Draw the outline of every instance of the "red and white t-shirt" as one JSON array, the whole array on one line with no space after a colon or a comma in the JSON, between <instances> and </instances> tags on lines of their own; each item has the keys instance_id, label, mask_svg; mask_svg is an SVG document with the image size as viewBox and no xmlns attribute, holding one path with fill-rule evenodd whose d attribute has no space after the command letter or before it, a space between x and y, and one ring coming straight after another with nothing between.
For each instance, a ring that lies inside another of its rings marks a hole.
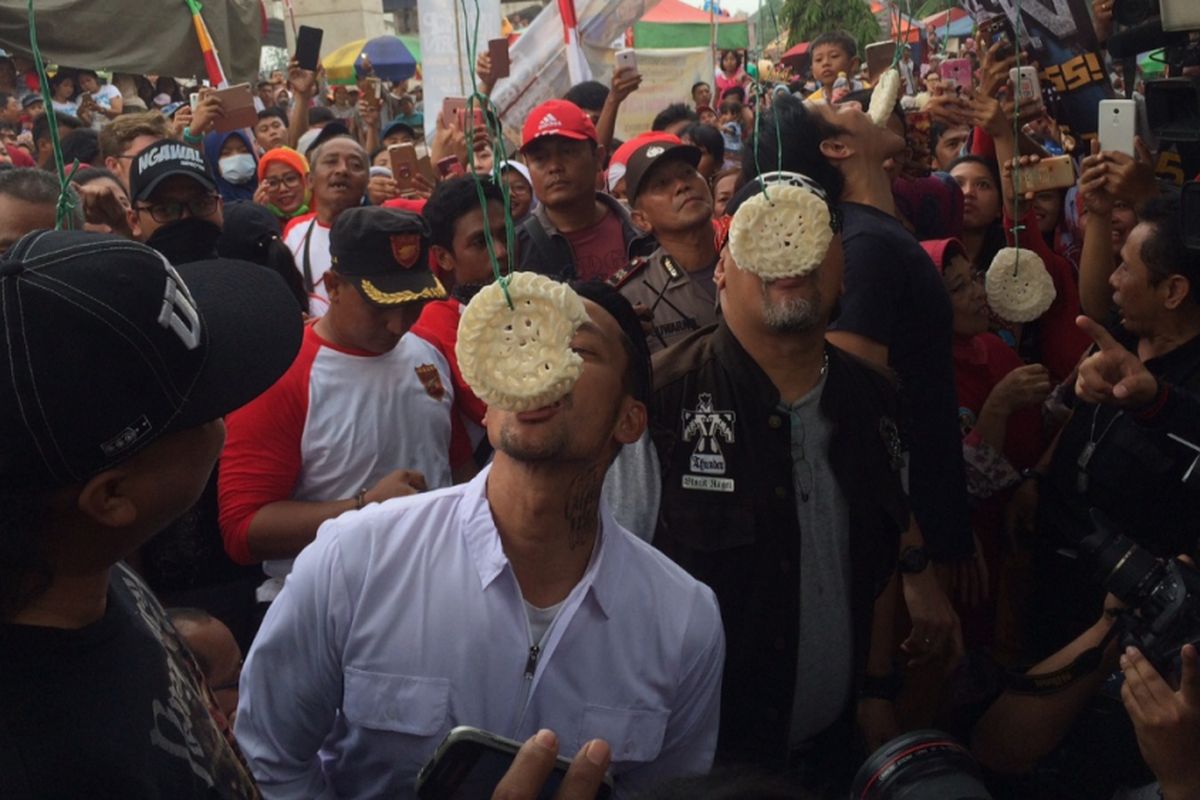
<instances>
[{"instance_id":1,"label":"red and white t-shirt","mask_svg":"<svg viewBox=\"0 0 1200 800\"><path fill-rule=\"evenodd\" d=\"M285 226L282 237L284 244L291 250L297 267L303 280L305 273L306 253L313 286L310 295L309 312L312 317L317 318L324 315L328 307L328 294L324 284L325 273L331 268L332 260L330 248L330 227L319 223L315 211L291 219Z\"/></svg>"},{"instance_id":2,"label":"red and white t-shirt","mask_svg":"<svg viewBox=\"0 0 1200 800\"><path fill-rule=\"evenodd\" d=\"M391 352L379 355L339 348L321 338L309 324L298 357L284 375L260 397L226 417L227 437L219 472L220 527L228 555L239 564L256 563L247 545L247 532L254 515L264 506L281 500L324 501L351 498L392 471L403 468L421 471L430 490L451 485L450 451L453 393L449 365L439 351L426 340L408 333ZM264 562L264 572L279 579L291 571L291 559Z\"/></svg>"},{"instance_id":3,"label":"red and white t-shirt","mask_svg":"<svg viewBox=\"0 0 1200 800\"><path fill-rule=\"evenodd\" d=\"M455 353L458 325L465 305L454 297L439 301L433 301L426 304L418 320L411 329L411 333L428 341L439 350L449 363L454 387L455 433L452 448L452 463L456 466L471 455L485 434L483 421L487 408L486 404L475 395L462 376ZM469 441L464 453L458 428Z\"/></svg>"}]
</instances>

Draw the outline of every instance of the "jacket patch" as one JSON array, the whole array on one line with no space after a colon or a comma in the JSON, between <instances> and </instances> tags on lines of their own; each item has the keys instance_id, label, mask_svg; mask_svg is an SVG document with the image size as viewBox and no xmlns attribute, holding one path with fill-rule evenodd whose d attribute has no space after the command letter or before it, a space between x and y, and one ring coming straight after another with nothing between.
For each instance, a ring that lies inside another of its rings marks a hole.
<instances>
[{"instance_id":1,"label":"jacket patch","mask_svg":"<svg viewBox=\"0 0 1200 800\"><path fill-rule=\"evenodd\" d=\"M721 443L733 443L735 436L734 423L737 417L734 411L713 409L711 393L701 393L698 397L696 409L682 411L683 437L684 442L695 442L689 462L690 471L704 476L725 475L727 466ZM700 478L695 475L684 475L682 487L701 490L729 492L733 491L733 479Z\"/></svg>"}]
</instances>

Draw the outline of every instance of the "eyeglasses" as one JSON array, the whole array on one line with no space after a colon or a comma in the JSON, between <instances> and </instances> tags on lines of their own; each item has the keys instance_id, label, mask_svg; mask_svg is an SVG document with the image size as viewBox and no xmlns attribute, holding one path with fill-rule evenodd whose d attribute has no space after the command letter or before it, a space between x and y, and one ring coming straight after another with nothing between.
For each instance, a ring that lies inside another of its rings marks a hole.
<instances>
[{"instance_id":1,"label":"eyeglasses","mask_svg":"<svg viewBox=\"0 0 1200 800\"><path fill-rule=\"evenodd\" d=\"M264 178L263 183L271 190L277 190L282 186L290 189L298 187L304 178L298 173L292 172L281 177L270 177Z\"/></svg>"},{"instance_id":2,"label":"eyeglasses","mask_svg":"<svg viewBox=\"0 0 1200 800\"><path fill-rule=\"evenodd\" d=\"M177 221L182 218L185 208L190 217L204 217L210 215L215 211L218 201L218 196L214 194L207 194L184 201L178 201L150 204L135 207L140 212L148 212L157 223L169 223Z\"/></svg>"}]
</instances>

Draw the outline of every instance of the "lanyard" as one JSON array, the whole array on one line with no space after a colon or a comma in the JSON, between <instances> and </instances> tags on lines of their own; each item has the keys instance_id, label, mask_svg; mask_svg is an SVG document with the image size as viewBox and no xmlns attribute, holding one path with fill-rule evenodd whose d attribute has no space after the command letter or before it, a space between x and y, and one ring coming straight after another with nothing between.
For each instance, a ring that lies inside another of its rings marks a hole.
<instances>
[{"instance_id":1,"label":"lanyard","mask_svg":"<svg viewBox=\"0 0 1200 800\"><path fill-rule=\"evenodd\" d=\"M302 264L302 275L306 292L310 294L314 292L314 286L310 256L310 243L314 227L318 224L315 217L306 233L303 241Z\"/></svg>"}]
</instances>

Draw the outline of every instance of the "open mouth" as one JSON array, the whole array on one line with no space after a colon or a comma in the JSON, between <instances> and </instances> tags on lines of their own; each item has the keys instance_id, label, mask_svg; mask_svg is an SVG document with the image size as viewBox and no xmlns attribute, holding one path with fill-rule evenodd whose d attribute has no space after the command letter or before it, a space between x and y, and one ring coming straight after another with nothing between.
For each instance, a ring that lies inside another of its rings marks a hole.
<instances>
[{"instance_id":1,"label":"open mouth","mask_svg":"<svg viewBox=\"0 0 1200 800\"><path fill-rule=\"evenodd\" d=\"M554 403L537 409L521 412L516 415L518 421L524 423L536 423L545 421L556 415L563 405L563 398Z\"/></svg>"}]
</instances>

